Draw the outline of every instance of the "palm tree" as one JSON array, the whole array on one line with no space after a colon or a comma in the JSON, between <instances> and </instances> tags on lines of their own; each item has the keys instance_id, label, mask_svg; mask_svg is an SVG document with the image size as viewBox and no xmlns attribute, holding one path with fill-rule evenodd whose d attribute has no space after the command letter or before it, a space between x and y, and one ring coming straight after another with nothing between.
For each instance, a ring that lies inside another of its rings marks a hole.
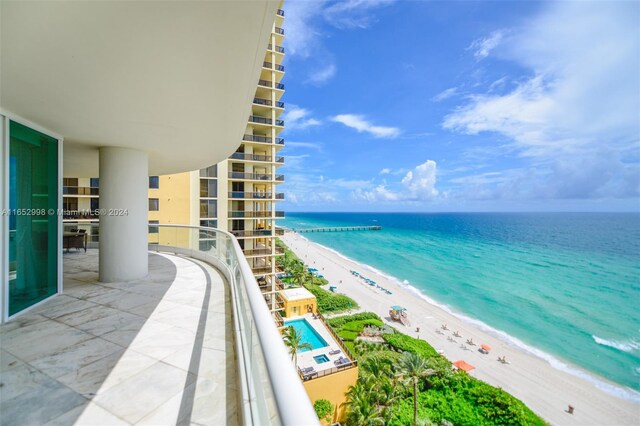
<instances>
[{"instance_id":1,"label":"palm tree","mask_svg":"<svg viewBox=\"0 0 640 426\"><path fill-rule=\"evenodd\" d=\"M304 283L306 278L307 272L305 267L303 263L298 263L293 266L291 273L292 275L292 281L298 285L300 288Z\"/></svg>"},{"instance_id":2,"label":"palm tree","mask_svg":"<svg viewBox=\"0 0 640 426\"><path fill-rule=\"evenodd\" d=\"M398 373L399 378L407 384L411 384L413 387L414 413L414 418L413 425L417 426L417 391L419 379L436 374L436 370L429 368L429 364L427 360L420 355L410 352L405 352L399 360L398 368L399 374Z\"/></svg>"},{"instance_id":3,"label":"palm tree","mask_svg":"<svg viewBox=\"0 0 640 426\"><path fill-rule=\"evenodd\" d=\"M293 361L297 364L297 353L302 349L307 349L311 350L312 348L309 342L301 343L302 337L300 333L292 326L288 326L284 331L283 335L283 339L285 344L289 349Z\"/></svg>"},{"instance_id":4,"label":"palm tree","mask_svg":"<svg viewBox=\"0 0 640 426\"><path fill-rule=\"evenodd\" d=\"M366 386L358 382L355 386L350 386L346 395L348 401L342 404L348 407L348 424L359 426L373 426L385 424L379 409L372 400L372 388Z\"/></svg>"}]
</instances>

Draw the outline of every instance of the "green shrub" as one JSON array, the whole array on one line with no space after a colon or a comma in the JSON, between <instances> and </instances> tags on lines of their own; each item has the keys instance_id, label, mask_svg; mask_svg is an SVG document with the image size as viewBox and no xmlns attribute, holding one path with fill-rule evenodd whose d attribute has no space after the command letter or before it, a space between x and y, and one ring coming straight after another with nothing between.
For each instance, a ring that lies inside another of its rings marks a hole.
<instances>
[{"instance_id":1,"label":"green shrub","mask_svg":"<svg viewBox=\"0 0 640 426\"><path fill-rule=\"evenodd\" d=\"M441 358L441 357L434 348L425 341L413 338L398 332L395 333L383 334L384 340L392 347L399 350L416 353L427 359L434 358Z\"/></svg>"},{"instance_id":2,"label":"green shrub","mask_svg":"<svg viewBox=\"0 0 640 426\"><path fill-rule=\"evenodd\" d=\"M337 317L332 318L327 320L330 325L336 329L341 328L345 324L351 322L363 320L374 319L381 321L379 316L377 314L370 312L363 312L359 313Z\"/></svg>"},{"instance_id":3,"label":"green shrub","mask_svg":"<svg viewBox=\"0 0 640 426\"><path fill-rule=\"evenodd\" d=\"M331 402L325 399L321 399L314 402L314 409L317 415L320 420L325 420L326 422L330 422L334 409L334 407Z\"/></svg>"},{"instance_id":4,"label":"green shrub","mask_svg":"<svg viewBox=\"0 0 640 426\"><path fill-rule=\"evenodd\" d=\"M342 330L338 332L338 335L345 341L353 341L357 338L359 333L354 331Z\"/></svg>"},{"instance_id":5,"label":"green shrub","mask_svg":"<svg viewBox=\"0 0 640 426\"><path fill-rule=\"evenodd\" d=\"M358 307L357 303L352 299L345 295L332 293L314 285L305 285L305 288L311 292L317 298L318 309L321 313L332 312L342 312L350 309L354 309Z\"/></svg>"}]
</instances>

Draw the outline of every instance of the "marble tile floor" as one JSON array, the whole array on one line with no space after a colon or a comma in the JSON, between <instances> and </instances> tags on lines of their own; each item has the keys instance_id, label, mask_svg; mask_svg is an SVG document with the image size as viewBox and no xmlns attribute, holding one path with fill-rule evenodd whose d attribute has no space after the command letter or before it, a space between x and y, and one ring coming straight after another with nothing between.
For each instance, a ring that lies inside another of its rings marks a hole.
<instances>
[{"instance_id":1,"label":"marble tile floor","mask_svg":"<svg viewBox=\"0 0 640 426\"><path fill-rule=\"evenodd\" d=\"M149 253L149 276L139 281L114 283L98 283L98 251L89 249L86 253L79 251L64 254L64 293L0 327L0 422L3 426L20 425L211 425L237 424L237 383L229 290L222 276L210 266L197 260L161 253Z\"/></svg>"}]
</instances>

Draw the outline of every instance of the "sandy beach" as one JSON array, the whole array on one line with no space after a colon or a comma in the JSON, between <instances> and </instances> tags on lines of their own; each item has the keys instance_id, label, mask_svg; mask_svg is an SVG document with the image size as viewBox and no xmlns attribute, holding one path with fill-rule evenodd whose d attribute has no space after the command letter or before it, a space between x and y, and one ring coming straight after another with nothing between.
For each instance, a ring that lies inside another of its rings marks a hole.
<instances>
[{"instance_id":1,"label":"sandy beach","mask_svg":"<svg viewBox=\"0 0 640 426\"><path fill-rule=\"evenodd\" d=\"M600 389L590 382L574 375L553 367L549 362L518 347L491 331L463 320L419 296L408 288L358 263L349 260L296 234L288 232L281 238L307 265L317 268L337 291L355 299L363 311L375 312L388 323L406 334L423 339L439 350L451 361L462 359L476 367L470 374L510 393L520 399L545 420L554 425L640 425L640 404L616 397ZM388 318L390 305L400 305L407 308L411 325L407 327ZM351 274L350 270L356 270L391 292L392 296L366 284ZM481 343L491 346L491 351L487 356L477 350ZM505 356L509 364L498 362L497 358ZM566 410L570 404L576 409L570 415ZM477 345L465 344L469 338ZM456 330L462 337L453 337ZM447 325L448 330L442 330L443 323ZM581 371L577 366L573 369Z\"/></svg>"}]
</instances>

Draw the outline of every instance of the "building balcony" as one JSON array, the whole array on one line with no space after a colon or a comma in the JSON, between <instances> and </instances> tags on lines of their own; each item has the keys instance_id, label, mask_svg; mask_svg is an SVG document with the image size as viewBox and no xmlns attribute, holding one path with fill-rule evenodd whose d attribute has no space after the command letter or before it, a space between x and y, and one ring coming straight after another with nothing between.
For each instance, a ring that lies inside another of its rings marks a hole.
<instances>
[{"instance_id":1,"label":"building balcony","mask_svg":"<svg viewBox=\"0 0 640 426\"><path fill-rule=\"evenodd\" d=\"M273 157L266 155L254 154L250 154L238 152L234 152L229 158L238 160L242 160L260 162L273 162ZM277 158L282 158L281 156Z\"/></svg>"},{"instance_id":2,"label":"building balcony","mask_svg":"<svg viewBox=\"0 0 640 426\"><path fill-rule=\"evenodd\" d=\"M49 298L29 311L0 326L2 341L2 423L7 425L42 424L247 424L254 425L269 424L318 423L273 321L273 315L265 304L249 267L236 241L227 234L208 228L154 225L160 244L150 244L148 277L136 281L107 283L98 282L98 250L71 252L63 256L63 294ZM208 232L214 241L203 250L196 238L201 232ZM306 418L301 421L299 405L306 409Z\"/></svg>"},{"instance_id":3,"label":"building balcony","mask_svg":"<svg viewBox=\"0 0 640 426\"><path fill-rule=\"evenodd\" d=\"M279 313L280 312L274 312L273 315L274 321L277 327L279 328L283 328L284 326L284 321L282 317Z\"/></svg>"},{"instance_id":4,"label":"building balcony","mask_svg":"<svg viewBox=\"0 0 640 426\"><path fill-rule=\"evenodd\" d=\"M66 221L84 220L88 220L99 219L99 210L87 210L63 210L63 219Z\"/></svg>"},{"instance_id":5,"label":"building balcony","mask_svg":"<svg viewBox=\"0 0 640 426\"><path fill-rule=\"evenodd\" d=\"M63 195L84 196L99 196L99 188L95 187L81 187L67 186L63 186Z\"/></svg>"},{"instance_id":6,"label":"building balcony","mask_svg":"<svg viewBox=\"0 0 640 426\"><path fill-rule=\"evenodd\" d=\"M268 50L274 51L278 53L284 54L285 52L285 48L277 45L275 46L270 43L269 45L268 43Z\"/></svg>"},{"instance_id":7,"label":"building balcony","mask_svg":"<svg viewBox=\"0 0 640 426\"><path fill-rule=\"evenodd\" d=\"M237 238L256 237L270 237L274 235L271 229L261 229L257 230L234 230L229 232Z\"/></svg>"},{"instance_id":8,"label":"building balcony","mask_svg":"<svg viewBox=\"0 0 640 426\"><path fill-rule=\"evenodd\" d=\"M273 138L265 136L257 135L251 135L245 134L243 137L243 141L263 143L272 144L274 143L278 145L284 145L284 139L282 138L275 138L275 141Z\"/></svg>"},{"instance_id":9,"label":"building balcony","mask_svg":"<svg viewBox=\"0 0 640 426\"><path fill-rule=\"evenodd\" d=\"M269 274L273 271L271 266L252 266L251 269L254 275L260 275Z\"/></svg>"},{"instance_id":10,"label":"building balcony","mask_svg":"<svg viewBox=\"0 0 640 426\"><path fill-rule=\"evenodd\" d=\"M255 97L253 101L253 104L262 106L266 106L269 107L274 106L277 108L284 108L285 105L284 102L279 101L273 102L271 100Z\"/></svg>"},{"instance_id":11,"label":"building balcony","mask_svg":"<svg viewBox=\"0 0 640 426\"><path fill-rule=\"evenodd\" d=\"M275 125L278 126L284 126L285 124L284 120L278 119L275 120Z\"/></svg>"},{"instance_id":12,"label":"building balcony","mask_svg":"<svg viewBox=\"0 0 640 426\"><path fill-rule=\"evenodd\" d=\"M275 213L275 217L281 218L285 217L285 212L283 211L276 211Z\"/></svg>"},{"instance_id":13,"label":"building balcony","mask_svg":"<svg viewBox=\"0 0 640 426\"><path fill-rule=\"evenodd\" d=\"M255 173L233 172L229 172L228 177L235 180L251 180L264 181L268 181L272 179L272 175L270 174Z\"/></svg>"},{"instance_id":14,"label":"building balcony","mask_svg":"<svg viewBox=\"0 0 640 426\"><path fill-rule=\"evenodd\" d=\"M231 199L252 199L265 200L269 200L273 199L273 193L269 192L251 192L233 191L228 193L228 197ZM279 194L276 194L276 198L277 196Z\"/></svg>"},{"instance_id":15,"label":"building balcony","mask_svg":"<svg viewBox=\"0 0 640 426\"><path fill-rule=\"evenodd\" d=\"M260 124L271 125L273 124L273 120L270 118L251 115L248 121L254 123Z\"/></svg>"},{"instance_id":16,"label":"building balcony","mask_svg":"<svg viewBox=\"0 0 640 426\"><path fill-rule=\"evenodd\" d=\"M284 200L285 198L285 193L276 193L275 199L280 200Z\"/></svg>"},{"instance_id":17,"label":"building balcony","mask_svg":"<svg viewBox=\"0 0 640 426\"><path fill-rule=\"evenodd\" d=\"M281 72L284 72L285 70L285 66L281 64L275 64L275 67L273 63L268 61L264 61L263 64L263 68L264 68Z\"/></svg>"},{"instance_id":18,"label":"building balcony","mask_svg":"<svg viewBox=\"0 0 640 426\"><path fill-rule=\"evenodd\" d=\"M275 233L276 236L281 236L285 234L285 230L281 228L276 228Z\"/></svg>"},{"instance_id":19,"label":"building balcony","mask_svg":"<svg viewBox=\"0 0 640 426\"><path fill-rule=\"evenodd\" d=\"M272 255L273 253L272 249L267 247L268 248L248 249L244 249L243 251L244 255L248 257L259 256Z\"/></svg>"},{"instance_id":20,"label":"building balcony","mask_svg":"<svg viewBox=\"0 0 640 426\"><path fill-rule=\"evenodd\" d=\"M285 14L284 10L280 9L277 10L277 15L280 16L284 17L285 15Z\"/></svg>"},{"instance_id":21,"label":"building balcony","mask_svg":"<svg viewBox=\"0 0 640 426\"><path fill-rule=\"evenodd\" d=\"M284 181L284 175L276 175L275 180L278 181Z\"/></svg>"},{"instance_id":22,"label":"building balcony","mask_svg":"<svg viewBox=\"0 0 640 426\"><path fill-rule=\"evenodd\" d=\"M274 217L274 214L272 211L229 211L229 218L267 218ZM282 213L282 217L284 217L284 212L280 212L276 211L275 216L279 218L278 213Z\"/></svg>"},{"instance_id":23,"label":"building balcony","mask_svg":"<svg viewBox=\"0 0 640 426\"><path fill-rule=\"evenodd\" d=\"M280 35L284 35L285 34L284 29L279 27L275 27L274 30L275 33Z\"/></svg>"}]
</instances>

